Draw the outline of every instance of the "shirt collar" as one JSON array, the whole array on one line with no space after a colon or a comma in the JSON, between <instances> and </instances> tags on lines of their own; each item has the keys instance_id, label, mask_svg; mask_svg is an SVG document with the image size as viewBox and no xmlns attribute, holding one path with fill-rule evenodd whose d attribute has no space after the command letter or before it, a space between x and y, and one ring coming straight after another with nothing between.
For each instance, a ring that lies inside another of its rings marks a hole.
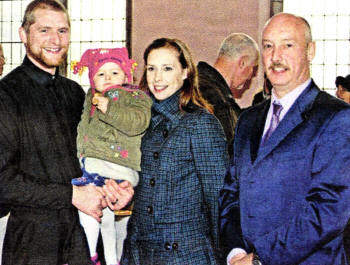
<instances>
[{"instance_id":1,"label":"shirt collar","mask_svg":"<svg viewBox=\"0 0 350 265\"><path fill-rule=\"evenodd\" d=\"M32 79L41 85L47 85L53 82L59 75L58 67L56 67L56 71L54 75L52 75L49 73L39 68L35 65L33 63L26 55L23 61L24 70L27 72Z\"/></svg>"},{"instance_id":2,"label":"shirt collar","mask_svg":"<svg viewBox=\"0 0 350 265\"><path fill-rule=\"evenodd\" d=\"M311 78L309 78L309 79L288 93L281 98L277 98L274 92L274 89L272 89L271 101L270 105L270 109L272 109L272 104L274 101L278 101L282 106L283 108L280 115L280 120L282 120L285 115L291 107L293 104L302 93L309 85L311 82Z\"/></svg>"}]
</instances>

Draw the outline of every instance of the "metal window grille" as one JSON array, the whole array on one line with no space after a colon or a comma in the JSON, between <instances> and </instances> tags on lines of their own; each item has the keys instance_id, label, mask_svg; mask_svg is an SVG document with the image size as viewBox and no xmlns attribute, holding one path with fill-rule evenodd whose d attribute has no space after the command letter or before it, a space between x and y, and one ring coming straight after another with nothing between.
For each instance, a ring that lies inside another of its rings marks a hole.
<instances>
[{"instance_id":1,"label":"metal window grille","mask_svg":"<svg viewBox=\"0 0 350 265\"><path fill-rule=\"evenodd\" d=\"M72 61L78 61L85 50L91 48L108 48L123 47L127 46L127 0L72 0L68 2L68 8L71 20L71 40L70 51L68 55L68 67L67 76L72 79L75 80L86 89L89 87L89 83L88 76L86 72L81 76L75 75L72 73L70 65Z\"/></svg>"},{"instance_id":2,"label":"metal window grille","mask_svg":"<svg viewBox=\"0 0 350 265\"><path fill-rule=\"evenodd\" d=\"M6 63L4 66L4 70L3 75L5 75L21 63L25 54L25 49L19 38L18 30L21 24L22 18L26 7L30 0L16 0L12 1L0 1L0 42L3 46L4 56L6 59Z\"/></svg>"},{"instance_id":3,"label":"metal window grille","mask_svg":"<svg viewBox=\"0 0 350 265\"><path fill-rule=\"evenodd\" d=\"M311 65L312 75L316 82L322 89L326 90L332 94L335 92L335 80L338 75L345 76L350 73L350 0L284 0L283 5L284 12L294 13L307 19L311 26L312 30L313 38L316 42L316 55Z\"/></svg>"}]
</instances>

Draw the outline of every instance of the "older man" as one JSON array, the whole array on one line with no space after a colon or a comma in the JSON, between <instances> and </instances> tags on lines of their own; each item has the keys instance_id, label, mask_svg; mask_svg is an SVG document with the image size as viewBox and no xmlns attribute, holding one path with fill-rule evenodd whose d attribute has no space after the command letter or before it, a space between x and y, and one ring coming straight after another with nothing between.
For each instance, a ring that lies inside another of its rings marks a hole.
<instances>
[{"instance_id":1,"label":"older man","mask_svg":"<svg viewBox=\"0 0 350 265\"><path fill-rule=\"evenodd\" d=\"M78 84L58 74L58 67L66 57L69 45L70 33L70 24L67 10L58 0L34 0L27 6L22 25L19 30L21 40L26 48L26 56L22 64L0 80L0 206L11 211L4 240L3 265L36 265L40 264L51 265L63 264L76 265L91 264L84 232L80 225L76 208L100 220L102 209L108 204L115 209L124 206L132 194L132 188L126 185L123 189L112 184L102 190L92 186L78 187L70 185L71 179L82 175L76 153L76 128L79 121L84 99L84 92ZM121 199L114 207L111 202L117 199Z\"/></svg>"},{"instance_id":2,"label":"older man","mask_svg":"<svg viewBox=\"0 0 350 265\"><path fill-rule=\"evenodd\" d=\"M224 39L219 49L218 56L213 66L205 62L198 62L198 68L200 90L204 98L214 106L214 114L220 122L224 130L228 142L230 157L232 154L232 146L235 126L241 110L234 98L240 98L245 91L250 88L251 81L256 75L259 57L259 51L258 46L254 40L249 36L243 33L232 33Z\"/></svg>"},{"instance_id":3,"label":"older man","mask_svg":"<svg viewBox=\"0 0 350 265\"><path fill-rule=\"evenodd\" d=\"M342 239L342 234L350 215L350 128L350 106L320 90L310 77L310 63L315 53L315 44L312 40L310 27L305 19L289 14L281 13L269 19L263 31L262 56L266 73L273 86L271 100L251 108L244 112L239 119L234 144L234 152L233 161L220 197L221 217L221 234L227 253L231 252L228 258L228 264L268 264L272 265L304 264L333 265L347 264Z\"/></svg>"}]
</instances>

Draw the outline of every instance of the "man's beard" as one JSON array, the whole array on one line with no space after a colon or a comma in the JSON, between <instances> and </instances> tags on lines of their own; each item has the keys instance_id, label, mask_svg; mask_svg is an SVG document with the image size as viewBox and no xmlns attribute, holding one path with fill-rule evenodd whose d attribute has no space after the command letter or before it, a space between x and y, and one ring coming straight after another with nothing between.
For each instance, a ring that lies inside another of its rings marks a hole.
<instances>
[{"instance_id":1,"label":"man's beard","mask_svg":"<svg viewBox=\"0 0 350 265\"><path fill-rule=\"evenodd\" d=\"M68 51L66 50L60 57L52 56L48 56L44 53L43 49L40 49L40 52L36 52L31 48L30 43L27 48L27 54L40 64L47 68L57 67L61 65L67 57L67 55Z\"/></svg>"}]
</instances>

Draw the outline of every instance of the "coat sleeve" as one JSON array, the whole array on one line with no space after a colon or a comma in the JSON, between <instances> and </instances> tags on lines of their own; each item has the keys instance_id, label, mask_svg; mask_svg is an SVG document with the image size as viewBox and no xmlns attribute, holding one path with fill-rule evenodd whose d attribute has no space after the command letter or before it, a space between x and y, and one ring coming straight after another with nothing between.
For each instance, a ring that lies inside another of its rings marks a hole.
<instances>
[{"instance_id":1,"label":"coat sleeve","mask_svg":"<svg viewBox=\"0 0 350 265\"><path fill-rule=\"evenodd\" d=\"M143 92L138 89L135 93L131 92L126 92L129 95L125 95L125 93L119 93L122 95L120 99L117 100L109 99L109 103L107 111L104 115L100 110L98 113L99 119L109 124L118 130L129 136L134 136L139 135L145 132L149 125L151 114L151 110L152 100Z\"/></svg>"},{"instance_id":2,"label":"coat sleeve","mask_svg":"<svg viewBox=\"0 0 350 265\"><path fill-rule=\"evenodd\" d=\"M91 89L89 89L85 97L83 106L83 110L82 112L80 121L77 127L77 157L79 158L82 153L83 153L84 135L86 135L86 131L88 128L89 121L91 108L91 100L92 96L91 93Z\"/></svg>"},{"instance_id":3,"label":"coat sleeve","mask_svg":"<svg viewBox=\"0 0 350 265\"><path fill-rule=\"evenodd\" d=\"M247 247L244 241L242 236L242 232L240 224L240 214L239 191L239 181L237 177L236 170L236 161L234 155L231 159L229 168L228 168L225 179L224 186L220 192L219 203L219 209L220 215L219 219L220 235L220 239L223 251L223 253L226 257L232 249L236 248L247 249ZM239 122L236 127L239 128Z\"/></svg>"},{"instance_id":4,"label":"coat sleeve","mask_svg":"<svg viewBox=\"0 0 350 265\"><path fill-rule=\"evenodd\" d=\"M314 139L317 141L315 151L311 154L313 158L310 170L311 170L312 182L305 198L304 208L293 218L287 223L264 235L254 238L251 243L253 244L263 264L271 264L280 265L297 264L317 250L320 245L324 245L336 238L340 236L344 229L350 216L350 162L350 110L348 109L339 112L334 116L319 130L322 130L319 139Z\"/></svg>"},{"instance_id":5,"label":"coat sleeve","mask_svg":"<svg viewBox=\"0 0 350 265\"><path fill-rule=\"evenodd\" d=\"M54 209L69 208L73 207L71 203L72 197L72 186L63 184L44 182L35 176L31 175L20 169L21 156L20 151L21 140L19 134L20 126L19 117L16 115L17 111L15 101L5 92L5 88L0 83L0 205L15 206L27 206L37 208L44 207Z\"/></svg>"},{"instance_id":6,"label":"coat sleeve","mask_svg":"<svg viewBox=\"0 0 350 265\"><path fill-rule=\"evenodd\" d=\"M202 191L205 205L208 211L213 248L217 256L221 252L219 248L219 223L218 225L219 216L218 199L220 190L223 186L225 173L227 169L229 160L227 150L227 145L223 131L223 130L218 120L212 115L207 115L196 120L196 125L193 129L192 144L195 167L202 187Z\"/></svg>"}]
</instances>

